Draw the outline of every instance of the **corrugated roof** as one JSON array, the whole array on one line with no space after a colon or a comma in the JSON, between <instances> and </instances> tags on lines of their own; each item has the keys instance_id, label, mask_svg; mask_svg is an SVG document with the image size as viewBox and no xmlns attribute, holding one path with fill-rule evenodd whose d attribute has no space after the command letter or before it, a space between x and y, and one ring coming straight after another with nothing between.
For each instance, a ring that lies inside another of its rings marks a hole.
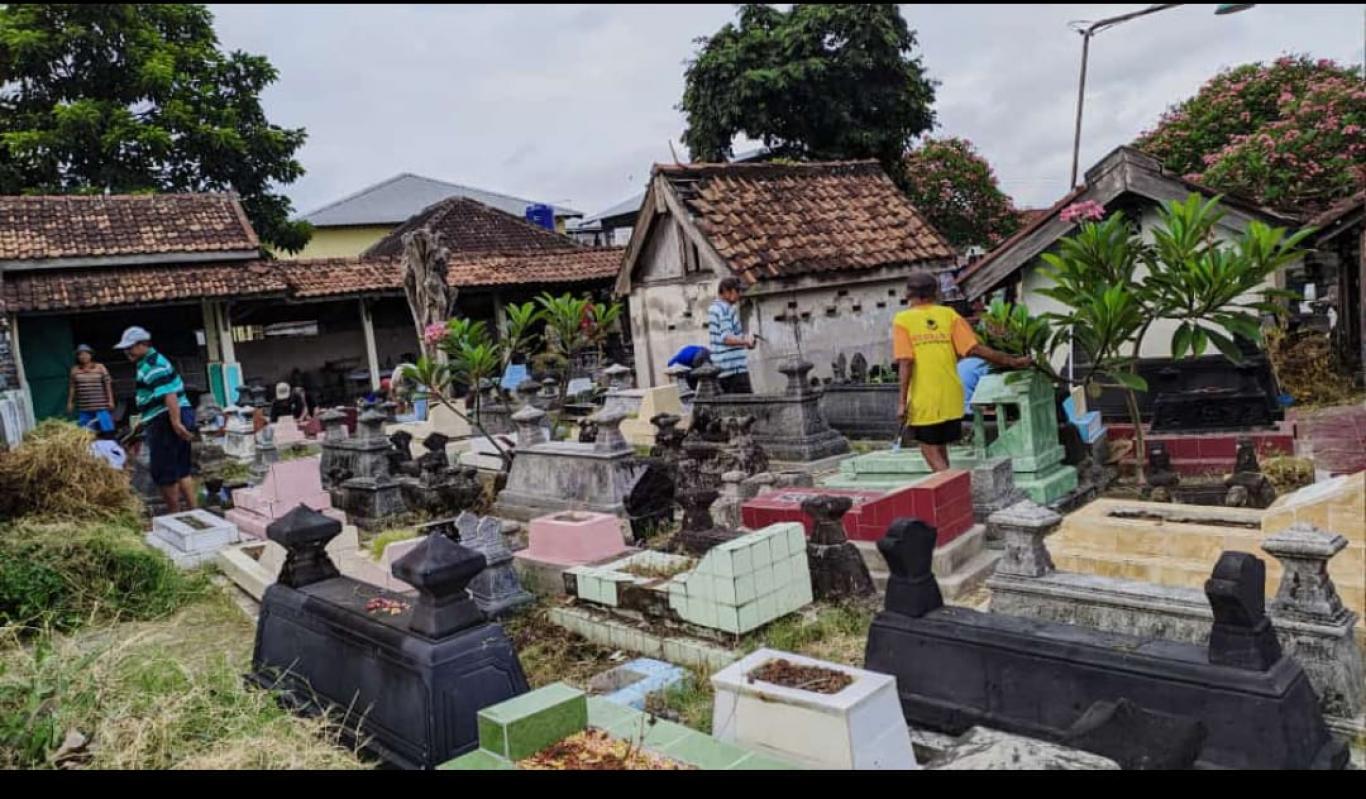
<instances>
[{"instance_id":1,"label":"corrugated roof","mask_svg":"<svg viewBox=\"0 0 1366 799\"><path fill-rule=\"evenodd\" d=\"M541 202L406 173L402 173L316 209L300 218L318 227L366 225L399 224L437 202L450 197L467 197L518 217L524 216L526 206ZM582 212L566 207L554 206L556 217L581 216Z\"/></svg>"},{"instance_id":2,"label":"corrugated roof","mask_svg":"<svg viewBox=\"0 0 1366 799\"><path fill-rule=\"evenodd\" d=\"M258 250L259 242L234 193L198 193L188 194L20 196L0 196L0 261L38 262L57 259L93 259L124 256L158 256Z\"/></svg>"},{"instance_id":3,"label":"corrugated roof","mask_svg":"<svg viewBox=\"0 0 1366 799\"><path fill-rule=\"evenodd\" d=\"M533 224L521 218L465 197L451 197L436 203L412 217L367 249L362 255L369 257L401 257L403 252L403 236L410 232L426 227L441 234L445 245L452 255L495 252L534 251L577 249L583 246L569 237Z\"/></svg>"}]
</instances>

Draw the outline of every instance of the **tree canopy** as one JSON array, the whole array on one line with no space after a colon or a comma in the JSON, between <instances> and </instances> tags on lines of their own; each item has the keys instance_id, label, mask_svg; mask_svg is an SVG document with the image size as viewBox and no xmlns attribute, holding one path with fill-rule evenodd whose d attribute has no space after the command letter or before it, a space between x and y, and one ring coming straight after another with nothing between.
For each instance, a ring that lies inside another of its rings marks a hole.
<instances>
[{"instance_id":1,"label":"tree canopy","mask_svg":"<svg viewBox=\"0 0 1366 799\"><path fill-rule=\"evenodd\" d=\"M1141 135L1136 145L1160 159L1166 167L1215 189L1252 198L1281 209L1313 212L1366 185L1366 88L1354 70L1327 59L1315 60L1301 55L1283 57L1270 64L1252 63L1225 70L1206 83L1197 94L1165 112L1154 129Z\"/></svg>"},{"instance_id":2,"label":"tree canopy","mask_svg":"<svg viewBox=\"0 0 1366 799\"><path fill-rule=\"evenodd\" d=\"M793 158L816 160L877 158L895 180L901 178L902 158L914 138L933 127L935 83L927 78L915 50L916 38L894 4L795 4L786 12L762 4L746 4L739 7L738 22L728 23L710 38L698 39L701 49L687 67L685 89L680 108L688 118L683 140L695 161L723 161L730 155L733 138L741 133Z\"/></svg>"},{"instance_id":3,"label":"tree canopy","mask_svg":"<svg viewBox=\"0 0 1366 799\"><path fill-rule=\"evenodd\" d=\"M0 193L50 193L235 191L262 241L279 250L298 251L307 243L311 230L306 223L289 221L291 202L273 188L297 180L305 172L294 156L306 138L303 129L286 129L269 123L260 104L260 92L277 79L277 72L264 57L220 50L209 10L198 4L12 4L0 6Z\"/></svg>"},{"instance_id":4,"label":"tree canopy","mask_svg":"<svg viewBox=\"0 0 1366 799\"><path fill-rule=\"evenodd\" d=\"M978 245L988 248L994 247L1019 228L1021 221L1010 197L1000 190L994 172L969 141L959 138L927 138L906 156L903 188L912 202L932 226L940 232L957 249Z\"/></svg>"}]
</instances>

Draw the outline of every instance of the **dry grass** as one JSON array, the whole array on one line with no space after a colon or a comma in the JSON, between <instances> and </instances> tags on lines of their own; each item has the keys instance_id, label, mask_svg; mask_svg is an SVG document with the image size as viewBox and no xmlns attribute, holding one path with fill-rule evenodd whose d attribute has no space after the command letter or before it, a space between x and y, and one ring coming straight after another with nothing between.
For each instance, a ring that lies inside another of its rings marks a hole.
<instances>
[{"instance_id":1,"label":"dry grass","mask_svg":"<svg viewBox=\"0 0 1366 799\"><path fill-rule=\"evenodd\" d=\"M85 521L96 519L111 521L136 519L143 507L132 487L127 473L115 470L89 450L95 438L93 433L68 422L50 419L42 422L26 436L20 446L9 452L0 452L0 519L34 516Z\"/></svg>"},{"instance_id":2,"label":"dry grass","mask_svg":"<svg viewBox=\"0 0 1366 799\"><path fill-rule=\"evenodd\" d=\"M123 624L70 637L44 638L37 646L0 649L0 767L51 767L54 748L72 731L89 741L61 766L112 769L310 769L361 768L367 765L333 740L322 720L301 720L278 707L269 693L245 686L242 676L249 667L254 628L223 592L215 591L205 600L161 621Z\"/></svg>"},{"instance_id":3,"label":"dry grass","mask_svg":"<svg viewBox=\"0 0 1366 799\"><path fill-rule=\"evenodd\" d=\"M1303 332L1288 335L1281 327L1266 332L1267 352L1281 389L1294 397L1297 407L1310 408L1351 403L1362 399L1363 393L1354 387L1352 379L1336 368L1336 358L1329 336L1323 333Z\"/></svg>"},{"instance_id":4,"label":"dry grass","mask_svg":"<svg viewBox=\"0 0 1366 799\"><path fill-rule=\"evenodd\" d=\"M1278 495L1286 494L1313 483L1315 479L1315 466L1311 459L1280 455L1279 456L1263 457L1261 461L1262 471L1275 488Z\"/></svg>"},{"instance_id":5,"label":"dry grass","mask_svg":"<svg viewBox=\"0 0 1366 799\"><path fill-rule=\"evenodd\" d=\"M519 654L519 658L529 683L533 689L559 681L563 681L584 689L593 675L619 664L612 660L613 649L597 645L550 622L547 614L553 601L543 599L523 613L502 622Z\"/></svg>"}]
</instances>

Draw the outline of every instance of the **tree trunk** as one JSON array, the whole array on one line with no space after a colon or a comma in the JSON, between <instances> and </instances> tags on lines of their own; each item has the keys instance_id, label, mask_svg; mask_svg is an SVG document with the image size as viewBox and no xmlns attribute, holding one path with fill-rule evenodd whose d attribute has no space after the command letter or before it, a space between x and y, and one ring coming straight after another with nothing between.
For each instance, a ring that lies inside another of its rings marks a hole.
<instances>
[{"instance_id":1,"label":"tree trunk","mask_svg":"<svg viewBox=\"0 0 1366 799\"><path fill-rule=\"evenodd\" d=\"M445 324L456 297L456 290L449 286L447 280L449 253L440 236L426 227L403 236L402 270L405 295L412 314L420 347L424 355L439 361L444 361L444 353L426 341L425 331L432 324Z\"/></svg>"}]
</instances>

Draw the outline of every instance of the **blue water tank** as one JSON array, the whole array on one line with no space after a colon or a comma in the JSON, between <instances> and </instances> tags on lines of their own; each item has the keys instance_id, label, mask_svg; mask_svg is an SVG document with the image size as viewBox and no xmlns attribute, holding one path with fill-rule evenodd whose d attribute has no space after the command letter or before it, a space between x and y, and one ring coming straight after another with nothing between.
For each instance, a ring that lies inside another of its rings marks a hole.
<instances>
[{"instance_id":1,"label":"blue water tank","mask_svg":"<svg viewBox=\"0 0 1366 799\"><path fill-rule=\"evenodd\" d=\"M533 204L527 206L525 210L525 219L531 223L552 231L555 229L554 210L552 206L544 204Z\"/></svg>"}]
</instances>

